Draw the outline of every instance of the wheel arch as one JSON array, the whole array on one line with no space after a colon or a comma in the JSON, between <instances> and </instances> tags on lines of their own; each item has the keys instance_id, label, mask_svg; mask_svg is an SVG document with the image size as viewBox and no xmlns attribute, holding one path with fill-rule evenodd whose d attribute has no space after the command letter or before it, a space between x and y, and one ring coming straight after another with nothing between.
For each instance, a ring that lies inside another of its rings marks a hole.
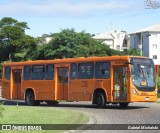
<instances>
[{"instance_id":1,"label":"wheel arch","mask_svg":"<svg viewBox=\"0 0 160 133\"><path fill-rule=\"evenodd\" d=\"M35 99L36 101L37 97L36 99L36 93L34 89L35 88L28 87L30 88L26 88L24 94L24 100L25 98L27 93L29 92L33 92Z\"/></svg>"},{"instance_id":2,"label":"wheel arch","mask_svg":"<svg viewBox=\"0 0 160 133\"><path fill-rule=\"evenodd\" d=\"M96 88L93 93L92 96L92 104L96 104L96 98L98 93L101 92L104 96L107 103L107 93L105 89L103 88Z\"/></svg>"}]
</instances>

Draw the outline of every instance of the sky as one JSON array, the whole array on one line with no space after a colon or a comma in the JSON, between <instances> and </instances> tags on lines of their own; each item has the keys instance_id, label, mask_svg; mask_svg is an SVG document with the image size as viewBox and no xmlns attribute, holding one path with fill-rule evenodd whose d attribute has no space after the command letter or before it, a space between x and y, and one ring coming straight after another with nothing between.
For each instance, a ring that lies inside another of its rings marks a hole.
<instances>
[{"instance_id":1,"label":"sky","mask_svg":"<svg viewBox=\"0 0 160 133\"><path fill-rule=\"evenodd\" d=\"M122 31L126 31L128 33L132 33L144 28L152 26L152 25L160 23L160 0L0 0L0 20L4 17L11 17L21 22L26 22L30 28L29 30L26 30L26 34L30 35L34 37L42 36L44 34L50 34L59 32L63 29L69 29L74 28L76 32L84 31L91 34L97 34L112 30ZM156 5L156 10L155 8Z\"/></svg>"}]
</instances>

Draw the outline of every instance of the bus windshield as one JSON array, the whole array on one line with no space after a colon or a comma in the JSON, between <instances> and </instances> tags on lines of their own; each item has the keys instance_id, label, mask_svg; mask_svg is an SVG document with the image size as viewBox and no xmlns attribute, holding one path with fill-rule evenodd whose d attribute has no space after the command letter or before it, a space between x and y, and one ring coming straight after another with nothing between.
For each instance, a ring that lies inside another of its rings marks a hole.
<instances>
[{"instance_id":1,"label":"bus windshield","mask_svg":"<svg viewBox=\"0 0 160 133\"><path fill-rule=\"evenodd\" d=\"M141 59L135 58L131 58L131 67L132 81L133 83L137 88L142 87L154 87L156 86L155 73L154 64L152 60L150 59L144 59L146 58Z\"/></svg>"}]
</instances>

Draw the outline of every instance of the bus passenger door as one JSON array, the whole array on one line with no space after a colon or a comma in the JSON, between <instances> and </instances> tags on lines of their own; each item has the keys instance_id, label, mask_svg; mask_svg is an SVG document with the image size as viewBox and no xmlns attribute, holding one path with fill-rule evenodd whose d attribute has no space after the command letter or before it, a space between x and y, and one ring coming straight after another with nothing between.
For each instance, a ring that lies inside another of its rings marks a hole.
<instances>
[{"instance_id":1,"label":"bus passenger door","mask_svg":"<svg viewBox=\"0 0 160 133\"><path fill-rule=\"evenodd\" d=\"M68 100L68 84L69 70L67 67L61 67L59 68L58 69L58 90L57 95L58 93L57 98L59 100Z\"/></svg>"},{"instance_id":2,"label":"bus passenger door","mask_svg":"<svg viewBox=\"0 0 160 133\"><path fill-rule=\"evenodd\" d=\"M113 100L116 101L125 101L123 102L127 101L127 97L129 85L129 70L127 66L114 66L113 71L113 90L114 88L113 93Z\"/></svg>"},{"instance_id":3,"label":"bus passenger door","mask_svg":"<svg viewBox=\"0 0 160 133\"><path fill-rule=\"evenodd\" d=\"M21 97L21 84L22 74L22 70L20 69L16 69L12 71L13 73L13 84L12 97L14 99L20 99Z\"/></svg>"}]
</instances>

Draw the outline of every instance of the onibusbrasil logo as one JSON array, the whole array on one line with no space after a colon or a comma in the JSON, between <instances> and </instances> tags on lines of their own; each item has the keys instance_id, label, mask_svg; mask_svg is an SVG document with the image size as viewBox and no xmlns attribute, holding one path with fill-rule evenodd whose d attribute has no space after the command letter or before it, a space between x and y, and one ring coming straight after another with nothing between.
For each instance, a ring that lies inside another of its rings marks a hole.
<instances>
[{"instance_id":1,"label":"onibusbrasil logo","mask_svg":"<svg viewBox=\"0 0 160 133\"><path fill-rule=\"evenodd\" d=\"M160 8L160 0L145 0L144 3L145 9L156 9Z\"/></svg>"}]
</instances>

